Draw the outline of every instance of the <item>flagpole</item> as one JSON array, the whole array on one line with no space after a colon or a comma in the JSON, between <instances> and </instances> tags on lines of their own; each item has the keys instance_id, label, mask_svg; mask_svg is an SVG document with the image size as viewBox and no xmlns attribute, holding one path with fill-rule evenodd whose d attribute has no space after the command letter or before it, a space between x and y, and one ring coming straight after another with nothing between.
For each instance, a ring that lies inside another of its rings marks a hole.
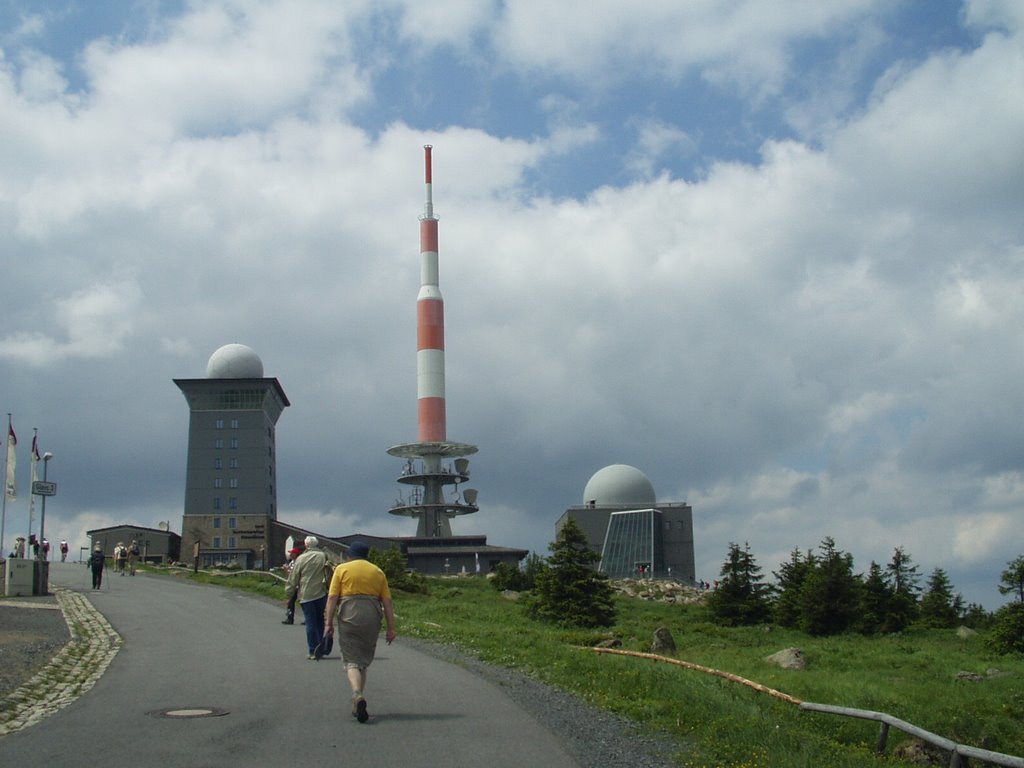
<instances>
[{"instance_id":1,"label":"flagpole","mask_svg":"<svg viewBox=\"0 0 1024 768\"><path fill-rule=\"evenodd\" d=\"M9 448L10 435L13 429L12 424L12 414L8 412L8 417L9 431L5 445L5 449L4 489L2 497L2 514L0 514L0 559L4 558L5 546L5 537L6 507L8 494L7 479L8 474L10 453Z\"/></svg>"},{"instance_id":2,"label":"flagpole","mask_svg":"<svg viewBox=\"0 0 1024 768\"><path fill-rule=\"evenodd\" d=\"M31 484L38 480L36 467L38 462L38 428L33 428L33 439L30 451L30 485L28 527L26 546L28 546L31 540L34 518L35 495L31 493Z\"/></svg>"}]
</instances>

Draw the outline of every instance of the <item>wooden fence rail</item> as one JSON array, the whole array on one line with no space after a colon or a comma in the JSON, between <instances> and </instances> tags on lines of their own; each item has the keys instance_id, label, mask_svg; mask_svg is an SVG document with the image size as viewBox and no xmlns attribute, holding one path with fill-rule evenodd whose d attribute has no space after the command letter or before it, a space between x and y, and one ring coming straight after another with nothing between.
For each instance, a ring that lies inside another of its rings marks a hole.
<instances>
[{"instance_id":1,"label":"wooden fence rail","mask_svg":"<svg viewBox=\"0 0 1024 768\"><path fill-rule=\"evenodd\" d=\"M649 659L717 676L740 684L797 706L802 710L877 721L881 723L879 739L876 745L876 754L883 754L890 726L909 734L950 753L950 768L961 768L966 764L964 758L972 758L1010 768L1024 768L1024 758L986 750L957 743L885 713L807 702L731 673L656 654L608 648L593 647L583 649L602 654L621 655Z\"/></svg>"}]
</instances>

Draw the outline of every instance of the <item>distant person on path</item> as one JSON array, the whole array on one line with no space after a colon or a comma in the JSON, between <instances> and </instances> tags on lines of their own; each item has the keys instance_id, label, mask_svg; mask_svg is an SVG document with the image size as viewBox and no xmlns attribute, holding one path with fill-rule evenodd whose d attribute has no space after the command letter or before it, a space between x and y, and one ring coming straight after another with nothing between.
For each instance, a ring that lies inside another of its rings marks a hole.
<instances>
[{"instance_id":1,"label":"distant person on path","mask_svg":"<svg viewBox=\"0 0 1024 768\"><path fill-rule=\"evenodd\" d=\"M96 590L100 589L105 565L105 557L101 545L97 544L89 559L88 564L91 570L92 576L92 589Z\"/></svg>"},{"instance_id":2,"label":"distant person on path","mask_svg":"<svg viewBox=\"0 0 1024 768\"><path fill-rule=\"evenodd\" d=\"M328 595L325 617L326 633L332 637L335 631L334 620L336 612L338 617L338 640L347 676L352 692L352 714L363 724L369 719L365 697L368 667L373 661L383 615L387 625L385 642L392 643L396 636L393 604L386 575L381 569L367 560L369 549L365 542L356 541L351 544L345 556L345 561L335 569Z\"/></svg>"},{"instance_id":3,"label":"distant person on path","mask_svg":"<svg viewBox=\"0 0 1024 768\"><path fill-rule=\"evenodd\" d=\"M68 554L69 548L67 541L62 539L59 545L61 556L61 562L65 562Z\"/></svg>"},{"instance_id":4,"label":"distant person on path","mask_svg":"<svg viewBox=\"0 0 1024 768\"><path fill-rule=\"evenodd\" d=\"M140 551L136 540L132 540L127 556L130 575L133 576L136 574L136 564L140 555Z\"/></svg>"},{"instance_id":5,"label":"distant person on path","mask_svg":"<svg viewBox=\"0 0 1024 768\"><path fill-rule=\"evenodd\" d=\"M116 569L122 577L125 573L125 567L127 559L127 549L121 541L115 547L114 554Z\"/></svg>"},{"instance_id":6,"label":"distant person on path","mask_svg":"<svg viewBox=\"0 0 1024 768\"><path fill-rule=\"evenodd\" d=\"M294 624L294 617L296 598L296 594L292 594L287 598L286 609L286 616L282 623L289 625ZM287 552L287 560L285 567L289 572L293 569L295 560L301 555L302 551L299 547L294 547Z\"/></svg>"},{"instance_id":7,"label":"distant person on path","mask_svg":"<svg viewBox=\"0 0 1024 768\"><path fill-rule=\"evenodd\" d=\"M304 613L309 660L315 659L315 653L323 638L324 632L324 617L327 600L327 585L325 577L326 554L319 548L318 538L309 535L305 539L305 551L297 558L286 582L286 596L290 599L295 595Z\"/></svg>"}]
</instances>

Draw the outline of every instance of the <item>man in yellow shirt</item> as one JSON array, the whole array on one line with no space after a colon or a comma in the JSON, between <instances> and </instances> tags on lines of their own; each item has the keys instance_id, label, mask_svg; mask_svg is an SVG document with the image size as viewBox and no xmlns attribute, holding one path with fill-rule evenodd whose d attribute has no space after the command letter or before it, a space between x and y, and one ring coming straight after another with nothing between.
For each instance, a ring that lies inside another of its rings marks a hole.
<instances>
[{"instance_id":1,"label":"man in yellow shirt","mask_svg":"<svg viewBox=\"0 0 1024 768\"><path fill-rule=\"evenodd\" d=\"M364 695L367 679L367 668L373 662L382 616L386 622L386 641L389 645L396 637L393 604L386 576L382 570L367 560L369 549L365 542L355 541L349 546L344 562L335 569L328 593L328 599L325 611L325 632L333 637L335 630L334 619L337 612L339 644L352 694L352 714L363 724L369 719Z\"/></svg>"}]
</instances>

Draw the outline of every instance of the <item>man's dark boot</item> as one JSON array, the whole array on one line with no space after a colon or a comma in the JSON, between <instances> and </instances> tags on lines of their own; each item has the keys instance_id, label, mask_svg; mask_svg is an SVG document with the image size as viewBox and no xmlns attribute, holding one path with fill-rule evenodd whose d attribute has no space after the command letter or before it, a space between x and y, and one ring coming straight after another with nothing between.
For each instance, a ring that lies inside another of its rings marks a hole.
<instances>
[{"instance_id":1,"label":"man's dark boot","mask_svg":"<svg viewBox=\"0 0 1024 768\"><path fill-rule=\"evenodd\" d=\"M287 624L289 625L294 624L294 611L286 611L286 618L282 622L283 624Z\"/></svg>"}]
</instances>

